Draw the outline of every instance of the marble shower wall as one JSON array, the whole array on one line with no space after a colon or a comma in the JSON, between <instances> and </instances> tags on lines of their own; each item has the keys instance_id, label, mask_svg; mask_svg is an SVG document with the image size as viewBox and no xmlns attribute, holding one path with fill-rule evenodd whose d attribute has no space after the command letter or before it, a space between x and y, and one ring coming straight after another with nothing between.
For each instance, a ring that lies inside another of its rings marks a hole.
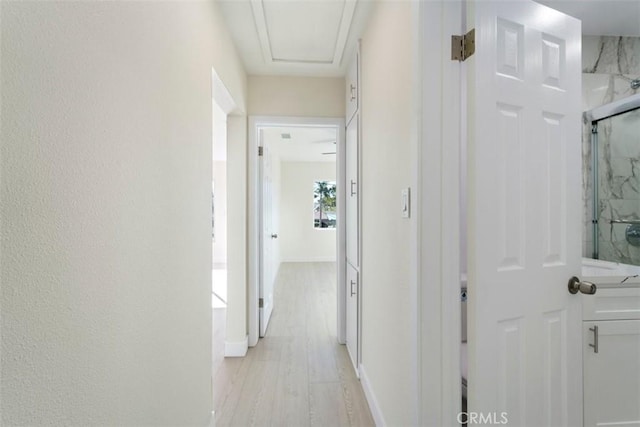
<instances>
[{"instance_id":1,"label":"marble shower wall","mask_svg":"<svg viewBox=\"0 0 640 427\"><path fill-rule=\"evenodd\" d=\"M626 226L621 224L609 225L608 219L640 219L640 109L621 116L601 121L598 127L600 200L598 208L600 219L599 224L600 258L613 261L635 264L640 264L640 248L631 246L626 242L624 234ZM640 77L640 37L584 36L583 41L583 110L588 110L640 92L630 88L630 81ZM591 257L593 248L592 225L591 225L593 201L592 189L591 130L590 124L585 124L583 135L583 255Z\"/></svg>"}]
</instances>

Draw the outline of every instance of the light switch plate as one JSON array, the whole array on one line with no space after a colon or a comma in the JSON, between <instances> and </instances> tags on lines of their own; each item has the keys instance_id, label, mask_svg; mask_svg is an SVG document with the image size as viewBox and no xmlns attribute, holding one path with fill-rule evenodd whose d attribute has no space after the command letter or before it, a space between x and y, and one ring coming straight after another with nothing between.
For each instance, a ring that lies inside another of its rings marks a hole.
<instances>
[{"instance_id":1,"label":"light switch plate","mask_svg":"<svg viewBox=\"0 0 640 427\"><path fill-rule=\"evenodd\" d=\"M409 218L410 216L410 188L406 188L401 191L402 199L401 209L402 217L405 218Z\"/></svg>"}]
</instances>

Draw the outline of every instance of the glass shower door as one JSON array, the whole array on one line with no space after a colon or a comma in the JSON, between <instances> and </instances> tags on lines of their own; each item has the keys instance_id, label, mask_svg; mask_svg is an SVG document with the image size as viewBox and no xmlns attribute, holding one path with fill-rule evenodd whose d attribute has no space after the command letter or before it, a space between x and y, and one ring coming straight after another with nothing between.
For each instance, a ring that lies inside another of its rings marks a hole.
<instances>
[{"instance_id":1,"label":"glass shower door","mask_svg":"<svg viewBox=\"0 0 640 427\"><path fill-rule=\"evenodd\" d=\"M597 236L597 253L599 259L628 264L640 265L640 108L596 122L597 130L596 139L598 160L595 169L597 185L597 220L594 225Z\"/></svg>"}]
</instances>

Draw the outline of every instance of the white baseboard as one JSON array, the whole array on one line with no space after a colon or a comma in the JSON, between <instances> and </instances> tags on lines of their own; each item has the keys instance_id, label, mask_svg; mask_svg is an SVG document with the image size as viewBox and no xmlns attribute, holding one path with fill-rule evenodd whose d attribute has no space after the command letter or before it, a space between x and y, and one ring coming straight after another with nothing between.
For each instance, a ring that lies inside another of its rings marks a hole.
<instances>
[{"instance_id":1,"label":"white baseboard","mask_svg":"<svg viewBox=\"0 0 640 427\"><path fill-rule=\"evenodd\" d=\"M225 341L225 357L243 357L246 355L248 348L248 336L245 336L244 340L235 342Z\"/></svg>"},{"instance_id":2,"label":"white baseboard","mask_svg":"<svg viewBox=\"0 0 640 427\"><path fill-rule=\"evenodd\" d=\"M215 411L212 411L210 421L208 425L208 427L215 427Z\"/></svg>"},{"instance_id":3,"label":"white baseboard","mask_svg":"<svg viewBox=\"0 0 640 427\"><path fill-rule=\"evenodd\" d=\"M373 418L376 426L379 427L384 427L387 425L385 421L381 410L374 393L364 367L361 363L359 367L360 378L361 384Z\"/></svg>"}]
</instances>

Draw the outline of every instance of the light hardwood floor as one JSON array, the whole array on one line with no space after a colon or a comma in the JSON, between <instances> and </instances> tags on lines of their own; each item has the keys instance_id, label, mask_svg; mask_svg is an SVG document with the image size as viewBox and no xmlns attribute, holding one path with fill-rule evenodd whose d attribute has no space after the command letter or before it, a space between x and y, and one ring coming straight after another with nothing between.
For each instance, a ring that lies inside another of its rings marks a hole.
<instances>
[{"instance_id":1,"label":"light hardwood floor","mask_svg":"<svg viewBox=\"0 0 640 427\"><path fill-rule=\"evenodd\" d=\"M336 342L336 306L335 263L282 263L276 282L274 309L267 333L254 348L250 348L246 358L226 358L218 362L214 377L214 407L216 411L216 426L374 426L373 420L359 381L356 377L345 347Z\"/></svg>"}]
</instances>

